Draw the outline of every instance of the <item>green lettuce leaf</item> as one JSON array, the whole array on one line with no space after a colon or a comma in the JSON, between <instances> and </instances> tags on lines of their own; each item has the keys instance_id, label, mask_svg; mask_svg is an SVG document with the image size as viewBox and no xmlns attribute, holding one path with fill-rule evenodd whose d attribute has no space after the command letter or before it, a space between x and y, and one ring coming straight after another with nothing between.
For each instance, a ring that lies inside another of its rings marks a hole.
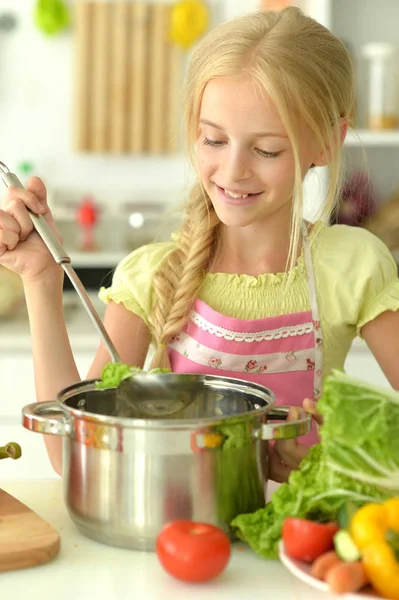
<instances>
[{"instance_id":1,"label":"green lettuce leaf","mask_svg":"<svg viewBox=\"0 0 399 600\"><path fill-rule=\"evenodd\" d=\"M254 551L266 558L276 559L278 555L278 547L284 519L289 516L315 519L320 521L334 519L341 505L349 500L359 503L382 501L392 496L399 495L399 393L369 385L336 371L325 381L323 395L317 406L325 419L320 431L321 442L312 448L298 470L291 473L288 482L281 485L267 505L254 513L239 515L232 520L231 525L235 535L250 545Z\"/></svg>"},{"instance_id":2,"label":"green lettuce leaf","mask_svg":"<svg viewBox=\"0 0 399 600\"><path fill-rule=\"evenodd\" d=\"M136 366L131 366L121 363L114 363L112 362L105 365L101 375L101 380L96 383L96 389L105 389L119 386L122 380L128 378L132 375L139 372L143 372L142 369ZM171 371L168 369L154 368L156 369L149 370L148 373L166 373Z\"/></svg>"},{"instance_id":3,"label":"green lettuce leaf","mask_svg":"<svg viewBox=\"0 0 399 600\"><path fill-rule=\"evenodd\" d=\"M399 492L399 393L356 380L340 372L336 372L326 381L324 393L318 405L325 422L321 430L321 441L326 452L328 468L361 482L390 490L393 494Z\"/></svg>"}]
</instances>

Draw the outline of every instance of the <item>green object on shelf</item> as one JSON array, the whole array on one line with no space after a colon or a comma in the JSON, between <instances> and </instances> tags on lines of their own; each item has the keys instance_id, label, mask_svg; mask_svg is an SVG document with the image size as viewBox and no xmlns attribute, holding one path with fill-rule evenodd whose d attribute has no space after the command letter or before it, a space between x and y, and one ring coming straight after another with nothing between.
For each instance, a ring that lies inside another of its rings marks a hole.
<instances>
[{"instance_id":1,"label":"green object on shelf","mask_svg":"<svg viewBox=\"0 0 399 600\"><path fill-rule=\"evenodd\" d=\"M65 30L70 25L70 12L65 3L61 0L37 0L37 1L34 11L34 20L37 27L44 33L49 36L53 36Z\"/></svg>"},{"instance_id":2,"label":"green object on shelf","mask_svg":"<svg viewBox=\"0 0 399 600\"><path fill-rule=\"evenodd\" d=\"M31 172L32 172L34 166L33 163L32 163L28 161L24 161L20 163L19 162L18 169L21 173L28 174Z\"/></svg>"}]
</instances>

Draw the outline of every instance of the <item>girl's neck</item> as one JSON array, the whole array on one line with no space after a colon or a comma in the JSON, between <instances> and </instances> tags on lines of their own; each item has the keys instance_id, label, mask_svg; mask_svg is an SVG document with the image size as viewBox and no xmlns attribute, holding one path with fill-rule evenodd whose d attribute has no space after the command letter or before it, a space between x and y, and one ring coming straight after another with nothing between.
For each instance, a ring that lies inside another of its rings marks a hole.
<instances>
[{"instance_id":1,"label":"girl's neck","mask_svg":"<svg viewBox=\"0 0 399 600\"><path fill-rule=\"evenodd\" d=\"M235 228L222 225L220 231L220 240L217 254L210 270L214 272L220 272L244 274L252 275L256 277L263 273L280 273L286 270L289 251L291 228L290 218L274 219L270 218L265 222L260 222L243 228ZM301 249L301 244L296 255L299 256Z\"/></svg>"}]
</instances>

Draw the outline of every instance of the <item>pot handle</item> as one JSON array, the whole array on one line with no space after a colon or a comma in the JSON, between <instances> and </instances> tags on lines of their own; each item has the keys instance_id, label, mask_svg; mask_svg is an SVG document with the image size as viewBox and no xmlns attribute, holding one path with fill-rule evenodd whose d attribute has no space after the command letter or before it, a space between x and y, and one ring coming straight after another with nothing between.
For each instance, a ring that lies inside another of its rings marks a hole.
<instances>
[{"instance_id":1,"label":"pot handle","mask_svg":"<svg viewBox=\"0 0 399 600\"><path fill-rule=\"evenodd\" d=\"M64 435L68 435L71 431L71 425L66 414L60 409L59 403L52 401L45 402L40 402L29 404L22 409L23 421L23 426L27 429L41 434Z\"/></svg>"},{"instance_id":2,"label":"pot handle","mask_svg":"<svg viewBox=\"0 0 399 600\"><path fill-rule=\"evenodd\" d=\"M287 419L289 411L292 407L288 406L279 406L277 407L272 407L266 415L268 422L261 425L260 429L255 432L255 438L263 440L277 440L290 439L305 435L311 431L312 417L302 409L299 409L300 414L300 418L297 420L284 423L269 423L274 420L279 421Z\"/></svg>"}]
</instances>

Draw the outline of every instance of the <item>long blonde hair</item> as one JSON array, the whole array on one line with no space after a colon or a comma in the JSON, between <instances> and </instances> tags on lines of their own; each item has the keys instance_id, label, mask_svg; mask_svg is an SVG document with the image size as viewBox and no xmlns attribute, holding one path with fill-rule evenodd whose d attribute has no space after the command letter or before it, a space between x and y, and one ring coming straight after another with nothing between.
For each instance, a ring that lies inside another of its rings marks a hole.
<instances>
[{"instance_id":1,"label":"long blonde hair","mask_svg":"<svg viewBox=\"0 0 399 600\"><path fill-rule=\"evenodd\" d=\"M350 117L354 98L352 63L346 47L326 28L295 7L288 7L278 12L270 11L251 14L229 21L210 31L198 45L191 59L183 95L187 150L195 169L194 147L198 134L198 123L203 92L208 82L214 78L249 74L259 89L270 96L276 106L292 146L295 164L290 243L287 269L292 269L295 263L299 246L303 203L302 180L297 123L301 120L308 128L328 160L329 184L322 217L328 218L336 204L342 184L342 154L339 140L341 119ZM166 346L185 326L216 249L220 222L202 185L199 181L194 187L187 203L177 248L169 254L154 277L155 304L149 318L157 348L151 366L171 368Z\"/></svg>"}]
</instances>

